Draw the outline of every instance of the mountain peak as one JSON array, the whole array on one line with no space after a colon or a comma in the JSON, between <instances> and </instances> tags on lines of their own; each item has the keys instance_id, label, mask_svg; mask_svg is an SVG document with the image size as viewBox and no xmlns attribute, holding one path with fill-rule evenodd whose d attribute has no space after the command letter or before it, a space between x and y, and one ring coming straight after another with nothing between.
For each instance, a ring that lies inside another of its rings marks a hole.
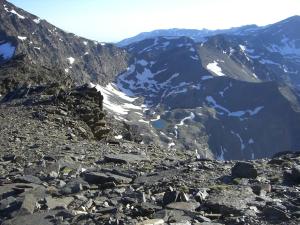
<instances>
[{"instance_id":1,"label":"mountain peak","mask_svg":"<svg viewBox=\"0 0 300 225\"><path fill-rule=\"evenodd\" d=\"M4 0L0 0L0 15L0 65L7 62L15 56L20 54L25 55L34 65L43 65L49 67L57 66L67 74L72 74L77 82L81 83L93 80L101 83L107 82L117 74L125 69L127 64L126 59L126 52L112 45L86 39L70 33L66 32L55 26L20 8ZM110 59L118 59L116 62ZM104 68L102 63L107 65Z\"/></svg>"},{"instance_id":2,"label":"mountain peak","mask_svg":"<svg viewBox=\"0 0 300 225\"><path fill-rule=\"evenodd\" d=\"M292 16L283 20L278 22L279 23L283 24L284 23L300 23L300 16L299 15L296 15Z\"/></svg>"}]
</instances>

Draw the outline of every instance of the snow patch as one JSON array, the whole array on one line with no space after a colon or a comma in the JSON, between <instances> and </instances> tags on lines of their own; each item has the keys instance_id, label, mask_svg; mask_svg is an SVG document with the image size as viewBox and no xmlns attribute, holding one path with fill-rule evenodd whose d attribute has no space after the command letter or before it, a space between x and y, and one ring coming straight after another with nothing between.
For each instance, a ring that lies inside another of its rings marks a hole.
<instances>
[{"instance_id":1,"label":"snow patch","mask_svg":"<svg viewBox=\"0 0 300 225\"><path fill-rule=\"evenodd\" d=\"M41 20L40 18L37 18L32 20L37 24L39 24Z\"/></svg>"},{"instance_id":2,"label":"snow patch","mask_svg":"<svg viewBox=\"0 0 300 225\"><path fill-rule=\"evenodd\" d=\"M18 39L22 41L25 41L27 38L28 37L22 36L18 36Z\"/></svg>"},{"instance_id":3,"label":"snow patch","mask_svg":"<svg viewBox=\"0 0 300 225\"><path fill-rule=\"evenodd\" d=\"M122 135L118 135L113 137L117 140L119 140L123 138L123 136Z\"/></svg>"},{"instance_id":4,"label":"snow patch","mask_svg":"<svg viewBox=\"0 0 300 225\"><path fill-rule=\"evenodd\" d=\"M221 68L219 67L218 62L214 61L213 63L210 63L206 66L208 70L219 76L225 76L225 74L223 73Z\"/></svg>"},{"instance_id":5,"label":"snow patch","mask_svg":"<svg viewBox=\"0 0 300 225\"><path fill-rule=\"evenodd\" d=\"M242 154L245 148L245 145L242 138L241 137L239 133L236 133L233 131L230 132L237 137L239 139L240 143L240 149L242 152Z\"/></svg>"},{"instance_id":6,"label":"snow patch","mask_svg":"<svg viewBox=\"0 0 300 225\"><path fill-rule=\"evenodd\" d=\"M190 56L191 59L198 61L199 59L200 58L196 55L194 56Z\"/></svg>"},{"instance_id":7,"label":"snow patch","mask_svg":"<svg viewBox=\"0 0 300 225\"><path fill-rule=\"evenodd\" d=\"M13 13L13 14L17 15L19 19L25 19L25 17L21 15L13 9L9 11L9 10L5 4L2 6L4 6L4 10L7 12Z\"/></svg>"},{"instance_id":8,"label":"snow patch","mask_svg":"<svg viewBox=\"0 0 300 225\"><path fill-rule=\"evenodd\" d=\"M245 52L246 51L246 47L243 45L239 45L240 48L242 52Z\"/></svg>"},{"instance_id":9,"label":"snow patch","mask_svg":"<svg viewBox=\"0 0 300 225\"><path fill-rule=\"evenodd\" d=\"M177 124L175 124L174 129L175 138L178 139L178 126L183 126L185 122L185 121L189 120L193 120L195 118L195 114L192 112L191 111L190 115L184 118Z\"/></svg>"},{"instance_id":10,"label":"snow patch","mask_svg":"<svg viewBox=\"0 0 300 225\"><path fill-rule=\"evenodd\" d=\"M72 65L75 61L75 59L73 57L70 57L66 59L70 62L68 63Z\"/></svg>"},{"instance_id":11,"label":"snow patch","mask_svg":"<svg viewBox=\"0 0 300 225\"><path fill-rule=\"evenodd\" d=\"M202 80L206 80L214 78L212 77L214 76L207 75L206 76L202 76L201 79Z\"/></svg>"},{"instance_id":12,"label":"snow patch","mask_svg":"<svg viewBox=\"0 0 300 225\"><path fill-rule=\"evenodd\" d=\"M228 116L235 117L239 117L242 119L241 117L246 116L253 116L259 113L264 107L265 106L259 106L253 109L242 110L238 111L234 111L232 112L226 108L218 104L217 103L212 96L207 96L206 99L207 102L210 103L211 107L221 110L223 112L218 112L219 114L224 115L224 114ZM224 94L223 92L222 94Z\"/></svg>"},{"instance_id":13,"label":"snow patch","mask_svg":"<svg viewBox=\"0 0 300 225\"><path fill-rule=\"evenodd\" d=\"M252 76L256 79L258 79L258 76L254 73L252 73Z\"/></svg>"},{"instance_id":14,"label":"snow patch","mask_svg":"<svg viewBox=\"0 0 300 225\"><path fill-rule=\"evenodd\" d=\"M273 44L267 47L267 49L271 52L276 52L282 54L280 55L289 56L300 56L300 48L298 48L296 44L296 40L290 40L289 38L285 37L284 37L279 45L275 44Z\"/></svg>"},{"instance_id":15,"label":"snow patch","mask_svg":"<svg viewBox=\"0 0 300 225\"><path fill-rule=\"evenodd\" d=\"M185 121L189 120L193 120L195 118L195 114L192 112L191 111L190 116L188 116L182 119L179 124L175 124L178 126L183 126L185 122Z\"/></svg>"},{"instance_id":16,"label":"snow patch","mask_svg":"<svg viewBox=\"0 0 300 225\"><path fill-rule=\"evenodd\" d=\"M139 60L135 63L142 65L140 66L147 66L148 64L148 62L146 60L142 59L143 60Z\"/></svg>"},{"instance_id":17,"label":"snow patch","mask_svg":"<svg viewBox=\"0 0 300 225\"><path fill-rule=\"evenodd\" d=\"M142 106L137 106L131 103L137 99L133 98L126 95L122 92L116 89L115 85L111 83L109 84L105 87L103 87L97 84L97 85L90 83L90 87L94 87L99 91L100 91L104 98L103 101L104 108L113 112L118 115L127 115L130 111L134 110L138 110L142 111Z\"/></svg>"},{"instance_id":18,"label":"snow patch","mask_svg":"<svg viewBox=\"0 0 300 225\"><path fill-rule=\"evenodd\" d=\"M175 146L175 143L173 142L169 143L168 144L168 149L170 149Z\"/></svg>"},{"instance_id":19,"label":"snow patch","mask_svg":"<svg viewBox=\"0 0 300 225\"><path fill-rule=\"evenodd\" d=\"M259 62L263 64L270 64L280 66L280 64L279 64L267 59L261 59Z\"/></svg>"},{"instance_id":20,"label":"snow patch","mask_svg":"<svg viewBox=\"0 0 300 225\"><path fill-rule=\"evenodd\" d=\"M138 122L149 124L149 121L143 120L144 119L139 119Z\"/></svg>"},{"instance_id":21,"label":"snow patch","mask_svg":"<svg viewBox=\"0 0 300 225\"><path fill-rule=\"evenodd\" d=\"M193 52L197 51L192 47L190 47L189 51Z\"/></svg>"},{"instance_id":22,"label":"snow patch","mask_svg":"<svg viewBox=\"0 0 300 225\"><path fill-rule=\"evenodd\" d=\"M226 160L224 158L224 154L226 151L225 147L224 149L223 146L220 146L221 150L220 148L220 155L219 155L215 158L217 158L217 160L222 161Z\"/></svg>"}]
</instances>

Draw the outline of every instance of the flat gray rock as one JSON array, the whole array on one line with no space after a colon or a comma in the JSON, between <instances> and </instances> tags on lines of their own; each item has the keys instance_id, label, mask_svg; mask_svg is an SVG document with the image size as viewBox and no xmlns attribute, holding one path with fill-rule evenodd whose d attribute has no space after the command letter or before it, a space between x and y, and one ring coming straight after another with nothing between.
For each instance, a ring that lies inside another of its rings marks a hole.
<instances>
[{"instance_id":1,"label":"flat gray rock","mask_svg":"<svg viewBox=\"0 0 300 225\"><path fill-rule=\"evenodd\" d=\"M244 210L248 208L247 203L249 203L255 200L255 195L252 191L250 187L231 187L225 188L222 190L217 190L211 193L208 197L204 205L211 209L212 213L219 213L227 215L228 214L235 214L239 215Z\"/></svg>"},{"instance_id":2,"label":"flat gray rock","mask_svg":"<svg viewBox=\"0 0 300 225\"><path fill-rule=\"evenodd\" d=\"M38 213L35 213L30 215L26 215L18 216L12 219L6 221L1 225L53 225L53 222L51 222L52 217L61 211L51 210L50 211Z\"/></svg>"},{"instance_id":3,"label":"flat gray rock","mask_svg":"<svg viewBox=\"0 0 300 225\"><path fill-rule=\"evenodd\" d=\"M20 209L18 213L20 215L32 214L34 211L36 207L37 200L35 196L33 194L29 193L27 194L26 194Z\"/></svg>"},{"instance_id":4,"label":"flat gray rock","mask_svg":"<svg viewBox=\"0 0 300 225\"><path fill-rule=\"evenodd\" d=\"M201 205L199 203L195 202L173 202L175 203L171 203L166 206L167 209L176 210L180 210L185 211L194 212L196 208L197 208Z\"/></svg>"},{"instance_id":5,"label":"flat gray rock","mask_svg":"<svg viewBox=\"0 0 300 225\"><path fill-rule=\"evenodd\" d=\"M121 163L125 164L134 163L138 163L142 161L150 161L150 158L145 155L127 154L115 154L117 155L111 154L109 154L104 156L104 160L107 162Z\"/></svg>"},{"instance_id":6,"label":"flat gray rock","mask_svg":"<svg viewBox=\"0 0 300 225\"><path fill-rule=\"evenodd\" d=\"M129 183L133 180L130 178L129 178L115 174L109 172L105 173L101 172L88 172L83 175L85 181L92 184L104 184L109 182L124 183Z\"/></svg>"},{"instance_id":7,"label":"flat gray rock","mask_svg":"<svg viewBox=\"0 0 300 225\"><path fill-rule=\"evenodd\" d=\"M45 198L46 202L46 206L47 205L49 209L54 209L60 207L68 209L67 208L67 206L75 199L72 197L56 198L51 198L53 197L49 196Z\"/></svg>"}]
</instances>

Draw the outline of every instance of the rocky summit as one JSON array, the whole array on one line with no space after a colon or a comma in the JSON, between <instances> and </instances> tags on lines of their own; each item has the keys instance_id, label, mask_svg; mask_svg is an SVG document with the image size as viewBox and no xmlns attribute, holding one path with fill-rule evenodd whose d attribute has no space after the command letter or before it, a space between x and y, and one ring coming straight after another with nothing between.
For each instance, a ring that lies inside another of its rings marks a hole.
<instances>
[{"instance_id":1,"label":"rocky summit","mask_svg":"<svg viewBox=\"0 0 300 225\"><path fill-rule=\"evenodd\" d=\"M271 159L264 159L247 162L204 160L189 152L173 151L156 146L141 144L123 139L118 139L116 131L103 110L103 96L95 88L87 85L71 87L66 87L58 83L52 83L48 85L24 86L8 93L1 101L0 128L1 149L0 156L0 220L3 225L34 224L187 224L258 224L299 224L300 220L300 178L300 153L287 152L276 155ZM123 129L124 136L131 137L130 129Z\"/></svg>"},{"instance_id":2,"label":"rocky summit","mask_svg":"<svg viewBox=\"0 0 300 225\"><path fill-rule=\"evenodd\" d=\"M69 224L96 225L265 225L273 224L300 225L300 148L299 29L300 21L298 15L265 27L247 26L219 31L174 29L145 33L125 40L116 45L89 40L64 31L4 0L0 0L0 225L65 225Z\"/></svg>"}]
</instances>

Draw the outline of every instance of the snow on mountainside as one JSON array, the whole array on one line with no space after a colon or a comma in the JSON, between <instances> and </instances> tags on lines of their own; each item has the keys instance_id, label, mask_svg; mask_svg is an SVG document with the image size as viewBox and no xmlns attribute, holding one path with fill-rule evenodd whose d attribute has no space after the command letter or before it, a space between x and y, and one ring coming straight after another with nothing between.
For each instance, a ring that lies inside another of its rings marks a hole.
<instances>
[{"instance_id":1,"label":"snow on mountainside","mask_svg":"<svg viewBox=\"0 0 300 225\"><path fill-rule=\"evenodd\" d=\"M280 87L274 82L267 82L276 75L270 70L268 59L258 58L253 57L256 52L252 46L248 36L224 35L217 35L207 39L205 42L197 44L192 39L185 37L159 37L148 39L128 45L127 48L131 55L130 65L125 72L119 75L116 82L121 91L133 97L142 97L146 105L159 115L151 124L160 134L161 141L170 149L176 148L194 151L203 156L207 157L211 154L220 159L239 159L243 158L250 159L269 156L284 149L297 149L300 145L298 132L299 128L292 125L300 120L298 99L292 91L282 91L290 89L286 87ZM285 135L279 130L287 130L289 134ZM289 116L281 116L284 110ZM268 71L270 76L265 76L264 71Z\"/></svg>"},{"instance_id":2,"label":"snow on mountainside","mask_svg":"<svg viewBox=\"0 0 300 225\"><path fill-rule=\"evenodd\" d=\"M300 34L297 29L300 25L300 16L294 16L278 23L261 28L251 33L251 35L247 35L239 36L231 35L215 36L203 44L208 49L214 49L229 56L234 61L244 67L243 70L248 69L254 76L261 80L272 80L287 84L296 90L299 89L300 85Z\"/></svg>"}]
</instances>

